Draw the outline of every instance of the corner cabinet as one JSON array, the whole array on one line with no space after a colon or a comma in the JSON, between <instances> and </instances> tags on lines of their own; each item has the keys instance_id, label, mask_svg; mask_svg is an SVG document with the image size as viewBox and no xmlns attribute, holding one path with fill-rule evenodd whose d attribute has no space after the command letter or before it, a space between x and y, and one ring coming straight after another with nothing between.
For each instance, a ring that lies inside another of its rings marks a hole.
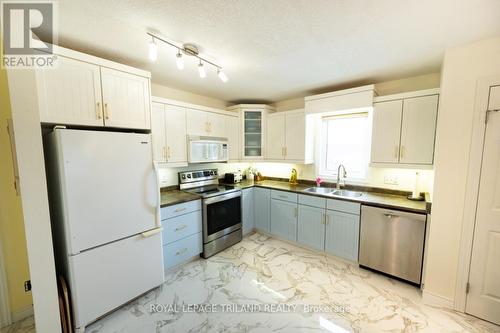
<instances>
[{"instance_id":1,"label":"corner cabinet","mask_svg":"<svg viewBox=\"0 0 500 333\"><path fill-rule=\"evenodd\" d=\"M413 166L417 167L432 166L434 159L434 149L439 93L439 89L432 89L408 93L388 96L376 97L374 101L371 159L371 166Z\"/></svg>"},{"instance_id":2,"label":"corner cabinet","mask_svg":"<svg viewBox=\"0 0 500 333\"><path fill-rule=\"evenodd\" d=\"M241 159L246 160L255 160L264 159L265 155L266 123L266 117L269 112L274 112L274 109L266 105L258 104L243 104L241 105L236 105L227 109L230 111L235 111L239 112L241 121Z\"/></svg>"},{"instance_id":3,"label":"corner cabinet","mask_svg":"<svg viewBox=\"0 0 500 333\"><path fill-rule=\"evenodd\" d=\"M71 54L71 58L63 55L58 55L58 66L53 69L39 69L35 70L40 111L41 122L50 124L73 125L100 127L127 128L146 130L150 130L150 73L69 50L59 48L59 52ZM114 66L119 69L110 68L106 66ZM99 65L104 62L105 66Z\"/></svg>"}]
</instances>

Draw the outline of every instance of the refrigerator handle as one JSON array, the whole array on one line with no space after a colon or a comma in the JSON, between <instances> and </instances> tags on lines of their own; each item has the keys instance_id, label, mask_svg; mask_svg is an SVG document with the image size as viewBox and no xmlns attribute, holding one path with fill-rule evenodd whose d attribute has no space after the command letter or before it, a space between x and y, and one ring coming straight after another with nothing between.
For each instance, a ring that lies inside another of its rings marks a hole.
<instances>
[{"instance_id":1,"label":"refrigerator handle","mask_svg":"<svg viewBox=\"0 0 500 333\"><path fill-rule=\"evenodd\" d=\"M156 184L157 201L156 208L156 226L161 229L161 192L159 174L158 170L158 166L156 162L153 162L154 172L155 172Z\"/></svg>"}]
</instances>

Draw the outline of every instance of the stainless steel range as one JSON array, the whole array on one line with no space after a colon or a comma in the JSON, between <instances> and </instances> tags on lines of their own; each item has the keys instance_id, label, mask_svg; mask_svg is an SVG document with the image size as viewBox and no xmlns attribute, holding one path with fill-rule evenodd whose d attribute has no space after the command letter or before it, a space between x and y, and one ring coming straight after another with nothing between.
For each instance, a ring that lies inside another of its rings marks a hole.
<instances>
[{"instance_id":1,"label":"stainless steel range","mask_svg":"<svg viewBox=\"0 0 500 333\"><path fill-rule=\"evenodd\" d=\"M241 190L232 186L223 186L219 185L217 168L204 170L179 172L179 179L180 189L187 192L202 196L203 218L203 250L202 257L207 258L241 241L242 237L242 229Z\"/></svg>"}]
</instances>

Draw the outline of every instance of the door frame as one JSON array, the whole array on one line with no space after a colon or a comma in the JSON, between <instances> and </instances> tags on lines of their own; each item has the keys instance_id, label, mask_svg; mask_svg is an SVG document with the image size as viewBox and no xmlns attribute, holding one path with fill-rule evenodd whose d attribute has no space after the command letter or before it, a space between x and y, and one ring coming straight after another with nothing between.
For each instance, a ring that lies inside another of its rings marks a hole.
<instances>
[{"instance_id":1,"label":"door frame","mask_svg":"<svg viewBox=\"0 0 500 333\"><path fill-rule=\"evenodd\" d=\"M6 326L10 325L12 323L8 295L6 272L4 262L4 258L2 245L2 241L0 238L0 328Z\"/></svg>"},{"instance_id":2,"label":"door frame","mask_svg":"<svg viewBox=\"0 0 500 333\"><path fill-rule=\"evenodd\" d=\"M454 310L465 312L466 308L467 290L472 254L477 205L482 164L483 150L485 138L486 126L485 120L489 102L490 88L492 86L500 85L500 75L495 75L482 78L477 81L475 98L471 144L469 154L468 172L466 182L466 190L462 223L457 273L457 280L455 290Z\"/></svg>"}]
</instances>

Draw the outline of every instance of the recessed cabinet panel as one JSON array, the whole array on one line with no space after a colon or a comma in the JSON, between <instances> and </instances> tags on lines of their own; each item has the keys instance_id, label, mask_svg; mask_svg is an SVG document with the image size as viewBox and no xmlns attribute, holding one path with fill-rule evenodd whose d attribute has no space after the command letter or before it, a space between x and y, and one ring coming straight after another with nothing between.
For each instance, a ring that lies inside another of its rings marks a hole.
<instances>
[{"instance_id":1,"label":"recessed cabinet panel","mask_svg":"<svg viewBox=\"0 0 500 333\"><path fill-rule=\"evenodd\" d=\"M242 194L242 213L243 217L242 226L242 230L243 234L250 232L255 227L254 218L254 190L252 187L247 189L243 189Z\"/></svg>"},{"instance_id":2,"label":"recessed cabinet panel","mask_svg":"<svg viewBox=\"0 0 500 333\"><path fill-rule=\"evenodd\" d=\"M271 201L271 233L279 237L289 240L293 241L297 241L297 226L298 208L297 203L294 203L273 199Z\"/></svg>"},{"instance_id":3,"label":"recessed cabinet panel","mask_svg":"<svg viewBox=\"0 0 500 333\"><path fill-rule=\"evenodd\" d=\"M165 109L166 144L166 158L168 163L187 163L187 146L186 123L186 112L185 108L166 104Z\"/></svg>"},{"instance_id":4,"label":"recessed cabinet panel","mask_svg":"<svg viewBox=\"0 0 500 333\"><path fill-rule=\"evenodd\" d=\"M286 129L285 134L285 140L286 144L285 149L285 160L305 160L306 156L306 121L304 111L300 112L287 112L285 118Z\"/></svg>"},{"instance_id":5,"label":"recessed cabinet panel","mask_svg":"<svg viewBox=\"0 0 500 333\"><path fill-rule=\"evenodd\" d=\"M326 215L325 251L334 255L353 261L358 261L359 229L359 222L360 216L341 212L327 210Z\"/></svg>"},{"instance_id":6,"label":"recessed cabinet panel","mask_svg":"<svg viewBox=\"0 0 500 333\"><path fill-rule=\"evenodd\" d=\"M285 113L278 113L267 116L267 141L266 158L274 160L281 160L285 158L285 145L286 147L285 138Z\"/></svg>"},{"instance_id":7,"label":"recessed cabinet panel","mask_svg":"<svg viewBox=\"0 0 500 333\"><path fill-rule=\"evenodd\" d=\"M158 103L152 103L151 122L152 148L153 146L153 160L159 162L166 162L166 144L165 121L165 108L164 104Z\"/></svg>"},{"instance_id":8,"label":"recessed cabinet panel","mask_svg":"<svg viewBox=\"0 0 500 333\"><path fill-rule=\"evenodd\" d=\"M404 99L403 111L400 156L400 163L411 164L433 164L434 148L435 135L438 103L438 95L427 96Z\"/></svg>"},{"instance_id":9,"label":"recessed cabinet panel","mask_svg":"<svg viewBox=\"0 0 500 333\"><path fill-rule=\"evenodd\" d=\"M36 77L40 110L41 122L47 123L62 124L96 126L104 126L104 120L101 90L100 71L99 66L76 60L70 59L60 56L58 59L58 66L53 69L44 69L36 70Z\"/></svg>"},{"instance_id":10,"label":"recessed cabinet panel","mask_svg":"<svg viewBox=\"0 0 500 333\"><path fill-rule=\"evenodd\" d=\"M399 163L399 153L403 100L395 100L386 102L374 103L372 139L372 144L371 159L372 163Z\"/></svg>"},{"instance_id":11,"label":"recessed cabinet panel","mask_svg":"<svg viewBox=\"0 0 500 333\"><path fill-rule=\"evenodd\" d=\"M101 67L102 93L103 97L104 119L105 125L111 127L145 129L150 129L150 102L149 79L135 75L112 69Z\"/></svg>"},{"instance_id":12,"label":"recessed cabinet panel","mask_svg":"<svg viewBox=\"0 0 500 333\"><path fill-rule=\"evenodd\" d=\"M266 232L270 232L270 211L271 193L270 189L255 187L254 192L255 225L256 229L262 230Z\"/></svg>"},{"instance_id":13,"label":"recessed cabinet panel","mask_svg":"<svg viewBox=\"0 0 500 333\"><path fill-rule=\"evenodd\" d=\"M187 134L192 135L196 135L205 136L209 134L208 125L208 117L207 112L193 109L187 109Z\"/></svg>"},{"instance_id":14,"label":"recessed cabinet panel","mask_svg":"<svg viewBox=\"0 0 500 333\"><path fill-rule=\"evenodd\" d=\"M303 245L323 251L325 243L325 209L302 205L298 205L298 226L297 241Z\"/></svg>"},{"instance_id":15,"label":"recessed cabinet panel","mask_svg":"<svg viewBox=\"0 0 500 333\"><path fill-rule=\"evenodd\" d=\"M227 135L229 147L229 161L236 161L240 160L240 139L239 141L240 135L240 123L239 125L240 119L236 116L225 116L226 133Z\"/></svg>"}]
</instances>

